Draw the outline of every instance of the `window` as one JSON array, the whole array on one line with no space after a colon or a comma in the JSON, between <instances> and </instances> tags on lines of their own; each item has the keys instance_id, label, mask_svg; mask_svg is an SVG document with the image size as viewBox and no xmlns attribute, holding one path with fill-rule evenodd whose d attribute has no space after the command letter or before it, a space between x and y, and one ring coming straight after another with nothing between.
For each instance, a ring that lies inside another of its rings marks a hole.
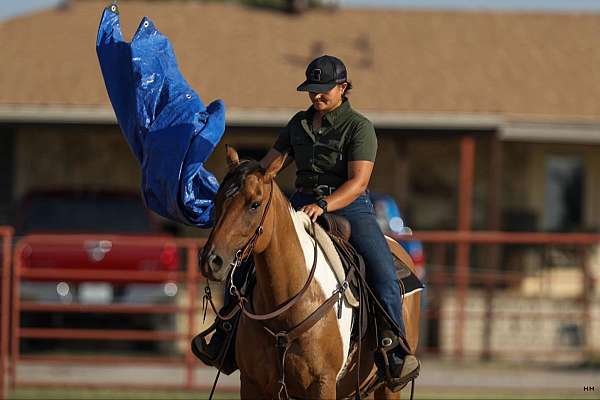
<instances>
[{"instance_id":1,"label":"window","mask_svg":"<svg viewBox=\"0 0 600 400\"><path fill-rule=\"evenodd\" d=\"M15 137L13 129L0 126L0 171L3 171L0 175L0 225L12 223L11 218L11 207L13 199L14 150L15 144Z\"/></svg>"}]
</instances>

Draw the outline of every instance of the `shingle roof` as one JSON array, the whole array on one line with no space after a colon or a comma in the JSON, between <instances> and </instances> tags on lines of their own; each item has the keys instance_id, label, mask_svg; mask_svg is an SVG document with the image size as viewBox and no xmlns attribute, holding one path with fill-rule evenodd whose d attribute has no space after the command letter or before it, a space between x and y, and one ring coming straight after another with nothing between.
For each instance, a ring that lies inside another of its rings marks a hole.
<instances>
[{"instance_id":1,"label":"shingle roof","mask_svg":"<svg viewBox=\"0 0 600 400\"><path fill-rule=\"evenodd\" d=\"M292 109L306 106L306 95L295 92L296 85L303 80L305 66L313 56L325 53L337 55L345 61L354 84L353 103L357 109L409 113L445 113L498 115L529 119L600 120L600 14L579 14L348 9L311 11L299 17L231 4L184 1L129 1L120 3L123 32L130 38L141 18L147 14L172 41L183 73L204 99L223 98L229 107L240 109ZM95 52L95 38L102 9L109 1L74 1L66 10L53 10L7 21L0 25L0 105L109 106Z\"/></svg>"}]
</instances>

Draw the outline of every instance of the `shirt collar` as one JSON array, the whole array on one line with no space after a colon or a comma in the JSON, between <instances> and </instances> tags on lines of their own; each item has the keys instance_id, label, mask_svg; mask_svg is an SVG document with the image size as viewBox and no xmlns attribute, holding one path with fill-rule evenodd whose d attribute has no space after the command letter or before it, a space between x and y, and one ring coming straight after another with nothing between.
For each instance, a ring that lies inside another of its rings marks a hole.
<instances>
[{"instance_id":1,"label":"shirt collar","mask_svg":"<svg viewBox=\"0 0 600 400\"><path fill-rule=\"evenodd\" d=\"M324 119L332 126L339 122L344 120L349 113L351 109L350 103L348 99L344 99L341 105L335 109L325 114ZM312 117L314 116L315 111L312 104L306 112L307 118L308 121L312 121Z\"/></svg>"}]
</instances>

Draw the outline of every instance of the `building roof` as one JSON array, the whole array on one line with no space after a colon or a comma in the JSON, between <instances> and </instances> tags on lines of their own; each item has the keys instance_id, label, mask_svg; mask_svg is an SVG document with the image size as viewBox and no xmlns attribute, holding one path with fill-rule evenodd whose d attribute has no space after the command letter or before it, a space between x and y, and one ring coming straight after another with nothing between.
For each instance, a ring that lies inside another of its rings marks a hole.
<instances>
[{"instance_id":1,"label":"building roof","mask_svg":"<svg viewBox=\"0 0 600 400\"><path fill-rule=\"evenodd\" d=\"M143 16L148 15L172 42L183 74L206 102L221 97L230 109L242 114L258 110L265 115L288 115L289 110L307 107L307 96L294 90L303 79L306 65L314 56L325 53L337 55L345 61L355 88L351 96L354 107L362 111L391 115L433 116L442 115L481 118L499 117L520 120L600 121L600 14L579 14L358 9L313 10L299 16L225 3L182 1L127 1L120 4L123 33L130 38ZM8 20L0 24L0 108L17 110L29 107L104 109L110 107L95 53L95 41L101 12L108 1L72 1L68 7Z\"/></svg>"}]
</instances>

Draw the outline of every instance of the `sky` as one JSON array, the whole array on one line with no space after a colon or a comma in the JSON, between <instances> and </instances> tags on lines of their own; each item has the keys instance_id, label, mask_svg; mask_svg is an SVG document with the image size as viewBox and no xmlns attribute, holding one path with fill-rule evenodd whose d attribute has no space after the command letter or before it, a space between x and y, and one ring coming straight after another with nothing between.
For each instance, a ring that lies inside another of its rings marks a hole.
<instances>
[{"instance_id":1,"label":"sky","mask_svg":"<svg viewBox=\"0 0 600 400\"><path fill-rule=\"evenodd\" d=\"M577 10L600 12L600 0L594 0L338 0L342 6L377 7L396 7L429 8L474 9L492 9L513 10L536 9L562 11ZM28 13L37 10L52 7L61 2L61 0L0 0L0 20ZM111 2L106 0L107 5Z\"/></svg>"},{"instance_id":2,"label":"sky","mask_svg":"<svg viewBox=\"0 0 600 400\"><path fill-rule=\"evenodd\" d=\"M37 10L55 6L60 0L0 0L0 20L9 18L13 16L17 16Z\"/></svg>"}]
</instances>

